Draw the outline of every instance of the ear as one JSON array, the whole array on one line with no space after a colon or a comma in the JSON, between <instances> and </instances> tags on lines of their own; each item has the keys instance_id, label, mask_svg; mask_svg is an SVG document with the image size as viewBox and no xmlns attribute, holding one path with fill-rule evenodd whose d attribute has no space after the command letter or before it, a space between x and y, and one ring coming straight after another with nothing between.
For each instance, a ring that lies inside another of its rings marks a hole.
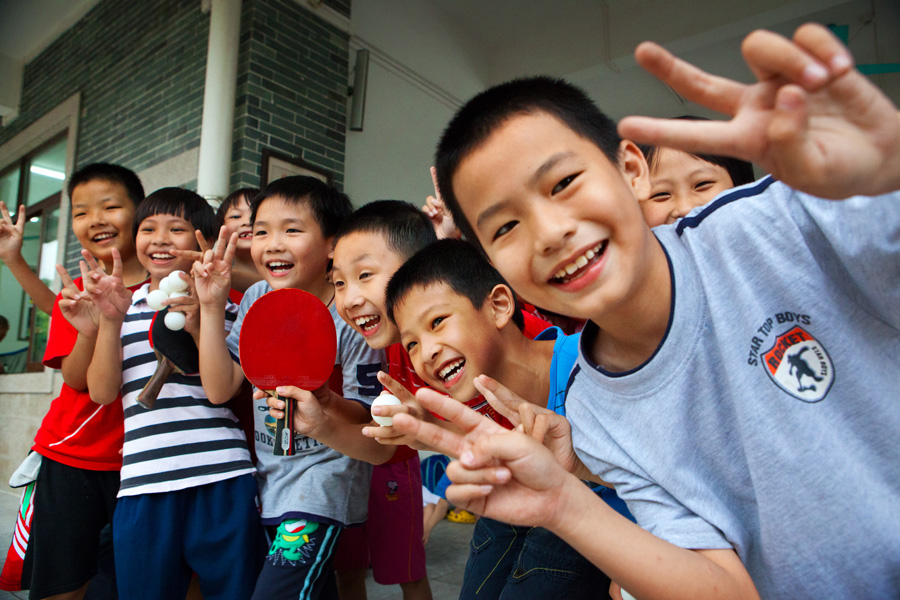
<instances>
[{"instance_id":1,"label":"ear","mask_svg":"<svg viewBox=\"0 0 900 600\"><path fill-rule=\"evenodd\" d=\"M509 322L512 318L514 313L516 304L512 290L508 286L501 284L497 284L492 290L487 299L495 324L498 330L503 329Z\"/></svg>"},{"instance_id":2,"label":"ear","mask_svg":"<svg viewBox=\"0 0 900 600\"><path fill-rule=\"evenodd\" d=\"M621 140L618 150L618 167L626 183L632 190L637 201L649 199L651 189L650 182L649 167L643 154L634 142L627 140Z\"/></svg>"}]
</instances>

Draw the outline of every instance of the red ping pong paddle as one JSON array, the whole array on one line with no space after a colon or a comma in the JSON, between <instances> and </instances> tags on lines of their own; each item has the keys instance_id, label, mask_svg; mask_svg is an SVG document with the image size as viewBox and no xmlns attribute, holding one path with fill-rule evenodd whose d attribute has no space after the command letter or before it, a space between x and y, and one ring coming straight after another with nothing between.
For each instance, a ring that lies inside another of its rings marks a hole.
<instances>
[{"instance_id":1,"label":"red ping pong paddle","mask_svg":"<svg viewBox=\"0 0 900 600\"><path fill-rule=\"evenodd\" d=\"M191 374L199 372L199 360L197 347L191 335L182 329L175 331L169 329L164 323L165 317L169 310L167 306L155 314L151 323L149 334L149 341L159 362L156 370L138 396L136 401L147 410L153 408L162 386L172 372L183 374Z\"/></svg>"},{"instance_id":2,"label":"red ping pong paddle","mask_svg":"<svg viewBox=\"0 0 900 600\"><path fill-rule=\"evenodd\" d=\"M258 388L275 397L285 401L284 418L277 420L275 436L274 455L289 456L294 454L292 424L294 405L293 400L276 395L275 388L279 386L294 386L309 391L317 389L327 382L333 370L337 346L335 326L329 309L315 296L299 289L288 288L269 292L254 302L245 315L241 328L239 347L241 365L246 378Z\"/></svg>"}]
</instances>

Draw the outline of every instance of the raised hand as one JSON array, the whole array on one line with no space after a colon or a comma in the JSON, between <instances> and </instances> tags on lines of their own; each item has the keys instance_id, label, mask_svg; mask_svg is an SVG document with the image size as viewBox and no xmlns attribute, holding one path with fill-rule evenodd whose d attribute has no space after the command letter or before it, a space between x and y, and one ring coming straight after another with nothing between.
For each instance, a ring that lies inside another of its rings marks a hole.
<instances>
[{"instance_id":1,"label":"raised hand","mask_svg":"<svg viewBox=\"0 0 900 600\"><path fill-rule=\"evenodd\" d=\"M852 55L826 28L811 23L800 27L791 41L768 31L755 31L744 39L742 50L747 63L759 81L748 85L707 73L679 59L656 44L645 42L634 52L638 63L687 99L732 117L730 121L699 122L629 117L619 123L620 135L635 141L678 148L693 152L734 156L754 162L794 188L825 198L844 198L854 194L875 195L900 188L900 116L891 101L863 75L853 68Z\"/></svg>"},{"instance_id":2,"label":"raised hand","mask_svg":"<svg viewBox=\"0 0 900 600\"><path fill-rule=\"evenodd\" d=\"M308 391L292 386L281 386L276 388L277 394L295 403L293 418L293 431L297 434L311 437L315 439L327 425L329 418L322 405L326 401L330 394L327 383L315 391ZM261 390L256 390L253 395L254 399L266 398L270 416L276 419L284 418L285 401L267 394Z\"/></svg>"},{"instance_id":3,"label":"raised hand","mask_svg":"<svg viewBox=\"0 0 900 600\"><path fill-rule=\"evenodd\" d=\"M425 205L422 207L422 211L429 217L438 239L443 239L447 238L458 239L462 236L456 225L453 218L443 201L438 187L437 180L436 168L432 166L430 170L435 192L433 196L427 196Z\"/></svg>"},{"instance_id":4,"label":"raised hand","mask_svg":"<svg viewBox=\"0 0 900 600\"><path fill-rule=\"evenodd\" d=\"M226 227L223 226L220 230L218 239L214 248L205 251L202 260L195 262L192 271L197 298L201 305L224 305L231 288L231 272L237 245L238 233L233 233L229 238Z\"/></svg>"},{"instance_id":5,"label":"raised hand","mask_svg":"<svg viewBox=\"0 0 900 600\"><path fill-rule=\"evenodd\" d=\"M99 320L99 315L94 305L88 296L79 290L66 270L62 265L57 265L56 269L60 276L63 286L61 290L61 298L59 302L59 307L62 314L71 325L82 335L93 338L97 335Z\"/></svg>"},{"instance_id":6,"label":"raised hand","mask_svg":"<svg viewBox=\"0 0 900 600\"><path fill-rule=\"evenodd\" d=\"M86 250L82 250L83 260L79 262L84 290L101 317L109 320L122 321L131 303L132 293L124 284L122 278L122 262L121 257L117 249L113 248L111 252L113 260L113 268L110 274L105 273L91 254Z\"/></svg>"},{"instance_id":7,"label":"raised hand","mask_svg":"<svg viewBox=\"0 0 900 600\"><path fill-rule=\"evenodd\" d=\"M475 387L496 410L509 420L516 428L549 448L561 466L571 473L587 479L590 475L575 454L572 441L570 424L566 418L554 412L526 401L495 380L485 375L480 375L474 381Z\"/></svg>"},{"instance_id":8,"label":"raised hand","mask_svg":"<svg viewBox=\"0 0 900 600\"><path fill-rule=\"evenodd\" d=\"M21 250L24 238L25 212L25 208L24 204L19 205L15 223L12 222L11 216L5 203L0 200L0 259L7 263L11 260L21 257Z\"/></svg>"}]
</instances>

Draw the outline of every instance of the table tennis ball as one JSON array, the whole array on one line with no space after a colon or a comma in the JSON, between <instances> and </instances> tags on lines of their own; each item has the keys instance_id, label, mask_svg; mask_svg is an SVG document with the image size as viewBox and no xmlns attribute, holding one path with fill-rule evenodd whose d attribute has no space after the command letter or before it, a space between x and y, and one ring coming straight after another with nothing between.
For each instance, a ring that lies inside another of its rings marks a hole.
<instances>
[{"instance_id":1,"label":"table tennis ball","mask_svg":"<svg viewBox=\"0 0 900 600\"><path fill-rule=\"evenodd\" d=\"M178 270L171 272L167 277L167 279L170 279L169 287L171 288L170 293L175 292L181 292L185 291L188 287L188 282L185 281L179 276L185 272Z\"/></svg>"},{"instance_id":2,"label":"table tennis ball","mask_svg":"<svg viewBox=\"0 0 900 600\"><path fill-rule=\"evenodd\" d=\"M179 312L168 312L165 316L164 320L166 327L173 331L177 331L184 328L186 321L185 313Z\"/></svg>"},{"instance_id":3,"label":"table tennis ball","mask_svg":"<svg viewBox=\"0 0 900 600\"><path fill-rule=\"evenodd\" d=\"M160 289L150 291L147 297L147 304L154 310L158 311L164 308L163 302L169 298L169 294Z\"/></svg>"},{"instance_id":4,"label":"table tennis ball","mask_svg":"<svg viewBox=\"0 0 900 600\"><path fill-rule=\"evenodd\" d=\"M386 406L401 405L401 401L393 395L384 394L377 397L372 403L372 407L379 406ZM393 418L388 416L377 416L373 414L373 420L381 426L392 426L393 422Z\"/></svg>"},{"instance_id":5,"label":"table tennis ball","mask_svg":"<svg viewBox=\"0 0 900 600\"><path fill-rule=\"evenodd\" d=\"M159 285L159 289L163 291L167 294L171 294L175 290L173 287L173 282L170 276L166 276L160 281Z\"/></svg>"},{"instance_id":6,"label":"table tennis ball","mask_svg":"<svg viewBox=\"0 0 900 600\"><path fill-rule=\"evenodd\" d=\"M182 297L186 297L190 295L187 292L183 291L176 291L169 294L168 298L171 299Z\"/></svg>"},{"instance_id":7,"label":"table tennis ball","mask_svg":"<svg viewBox=\"0 0 900 600\"><path fill-rule=\"evenodd\" d=\"M625 590L626 589L620 588L621 593L623 600L636 600L636 598Z\"/></svg>"}]
</instances>

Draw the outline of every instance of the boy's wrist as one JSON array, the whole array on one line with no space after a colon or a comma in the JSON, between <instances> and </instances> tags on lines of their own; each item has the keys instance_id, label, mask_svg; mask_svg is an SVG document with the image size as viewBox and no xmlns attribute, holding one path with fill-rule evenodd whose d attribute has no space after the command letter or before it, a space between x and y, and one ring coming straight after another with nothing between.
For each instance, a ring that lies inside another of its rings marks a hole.
<instances>
[{"instance_id":1,"label":"boy's wrist","mask_svg":"<svg viewBox=\"0 0 900 600\"><path fill-rule=\"evenodd\" d=\"M573 475L567 473L562 486L557 495L557 505L545 527L564 539L570 539L578 533L584 526L584 520L579 516L600 510L597 506L592 504L596 497L593 491L579 479Z\"/></svg>"}]
</instances>

